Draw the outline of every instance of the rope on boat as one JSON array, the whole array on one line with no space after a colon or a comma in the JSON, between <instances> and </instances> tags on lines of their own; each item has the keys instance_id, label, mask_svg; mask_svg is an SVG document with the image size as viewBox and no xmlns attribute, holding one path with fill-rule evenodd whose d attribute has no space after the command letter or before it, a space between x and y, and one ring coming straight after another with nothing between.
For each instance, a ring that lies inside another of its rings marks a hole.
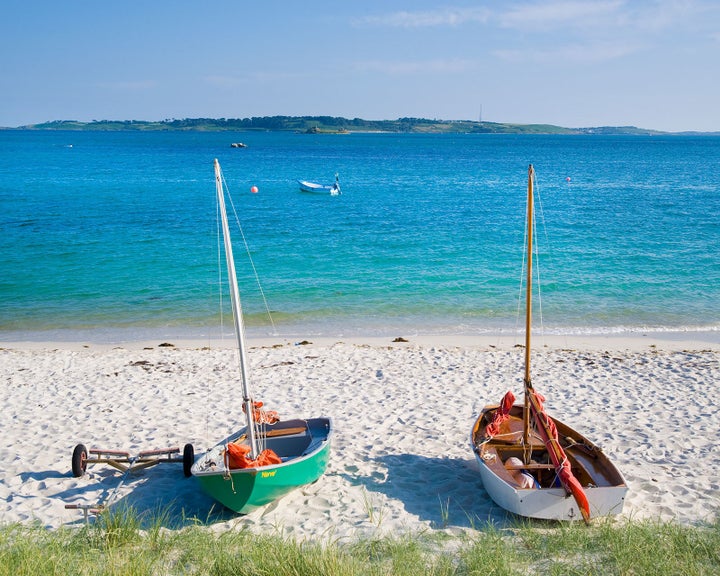
<instances>
[{"instance_id":1,"label":"rope on boat","mask_svg":"<svg viewBox=\"0 0 720 576\"><path fill-rule=\"evenodd\" d=\"M561 488L563 485L562 480L560 477L560 471L562 470L566 463L570 464L566 454L562 462L556 467L555 468L555 476L553 480L554 485L557 481L559 484Z\"/></svg>"},{"instance_id":2,"label":"rope on boat","mask_svg":"<svg viewBox=\"0 0 720 576\"><path fill-rule=\"evenodd\" d=\"M237 494L234 487L234 481L230 472L229 459L227 448L224 449L223 459L225 468L224 479L230 481L231 490L233 494Z\"/></svg>"}]
</instances>

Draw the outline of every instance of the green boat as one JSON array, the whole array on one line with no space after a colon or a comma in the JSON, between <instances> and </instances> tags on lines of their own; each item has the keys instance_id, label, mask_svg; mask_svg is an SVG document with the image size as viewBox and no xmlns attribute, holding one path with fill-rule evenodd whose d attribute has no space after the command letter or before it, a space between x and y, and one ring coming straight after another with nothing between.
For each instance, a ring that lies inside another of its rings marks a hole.
<instances>
[{"instance_id":1,"label":"green boat","mask_svg":"<svg viewBox=\"0 0 720 576\"><path fill-rule=\"evenodd\" d=\"M190 473L196 477L207 494L228 508L238 513L245 514L276 500L296 488L315 482L323 475L329 459L332 424L328 417L300 418L280 421L275 413L261 410L262 403L254 400L250 392L249 370L246 356L244 326L225 203L225 187L219 162L215 160L215 175L218 206L221 219L236 338L243 396L243 409L246 425L197 458L190 469Z\"/></svg>"},{"instance_id":2,"label":"green boat","mask_svg":"<svg viewBox=\"0 0 720 576\"><path fill-rule=\"evenodd\" d=\"M272 450L284 461L279 464L257 467L227 470L224 457L226 442L221 443L210 450L194 464L193 473L206 493L231 510L244 514L263 506L283 496L297 487L315 482L324 472L329 459L331 423L328 418L313 418L306 420L295 419L281 422L267 428L266 447ZM245 429L227 440L233 442L245 437Z\"/></svg>"}]
</instances>

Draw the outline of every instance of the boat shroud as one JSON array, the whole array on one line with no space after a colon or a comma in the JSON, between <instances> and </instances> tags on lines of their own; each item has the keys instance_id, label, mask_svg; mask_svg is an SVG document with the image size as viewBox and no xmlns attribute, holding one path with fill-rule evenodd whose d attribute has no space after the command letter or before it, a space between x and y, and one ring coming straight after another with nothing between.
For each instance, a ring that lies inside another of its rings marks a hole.
<instances>
[{"instance_id":1,"label":"boat shroud","mask_svg":"<svg viewBox=\"0 0 720 576\"><path fill-rule=\"evenodd\" d=\"M524 399L523 404L514 404L513 392L508 392L501 403L485 406L472 426L470 440L484 486L492 500L503 509L524 517L553 520L583 520L588 523L593 517L621 514L628 487L622 474L601 449L568 425L547 415L543 406L544 398L534 390L530 373L532 301L533 193L534 169L531 164L528 169L527 227L527 252Z\"/></svg>"}]
</instances>

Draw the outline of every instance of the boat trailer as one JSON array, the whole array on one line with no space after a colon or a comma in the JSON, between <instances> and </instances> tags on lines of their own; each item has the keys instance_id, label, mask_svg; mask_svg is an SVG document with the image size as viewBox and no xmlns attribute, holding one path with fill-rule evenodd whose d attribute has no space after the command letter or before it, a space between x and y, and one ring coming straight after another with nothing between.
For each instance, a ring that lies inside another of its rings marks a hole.
<instances>
[{"instance_id":1,"label":"boat trailer","mask_svg":"<svg viewBox=\"0 0 720 576\"><path fill-rule=\"evenodd\" d=\"M123 473L120 482L104 501L96 504L66 504L65 509L75 509L83 511L85 520L87 523L89 513L98 514L108 507L124 483L130 473L149 468L161 463L182 463L184 476L187 477L191 476L191 468L194 462L194 449L192 444L186 444L181 455L179 447L142 451L134 455L126 451L99 449L88 449L82 444L77 444L74 449L72 457L72 470L73 476L78 478L83 476L87 470L87 465L100 464L106 464Z\"/></svg>"}]
</instances>

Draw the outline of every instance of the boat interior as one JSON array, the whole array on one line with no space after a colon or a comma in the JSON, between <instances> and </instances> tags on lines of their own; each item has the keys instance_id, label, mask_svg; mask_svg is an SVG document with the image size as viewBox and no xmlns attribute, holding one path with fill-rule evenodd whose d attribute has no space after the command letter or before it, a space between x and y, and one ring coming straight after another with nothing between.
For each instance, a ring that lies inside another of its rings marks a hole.
<instances>
[{"instance_id":1,"label":"boat interior","mask_svg":"<svg viewBox=\"0 0 720 576\"><path fill-rule=\"evenodd\" d=\"M518 469L531 474L543 489L558 486L555 469L551 462L543 441L537 434L531 430L528 446L530 454L529 463L519 466L506 464L509 458L518 458L521 462L525 462L525 449L523 445L523 406L515 405L511 410L509 418L500 424L500 433L488 441L485 437L485 427L492 419L494 410L486 410L473 429L473 445L476 452L495 474L510 484L521 487L517 477L513 472ZM559 441L571 465L571 471L583 487L617 486L625 483L623 478L601 449L588 441L581 435L563 423L555 421L558 432Z\"/></svg>"},{"instance_id":2,"label":"boat interior","mask_svg":"<svg viewBox=\"0 0 720 576\"><path fill-rule=\"evenodd\" d=\"M265 448L271 449L283 460L300 457L313 451L327 439L330 426L329 418L312 418L310 419L294 419L278 422L263 429L260 434L260 439ZM230 441L243 443L247 438L244 432Z\"/></svg>"}]
</instances>

